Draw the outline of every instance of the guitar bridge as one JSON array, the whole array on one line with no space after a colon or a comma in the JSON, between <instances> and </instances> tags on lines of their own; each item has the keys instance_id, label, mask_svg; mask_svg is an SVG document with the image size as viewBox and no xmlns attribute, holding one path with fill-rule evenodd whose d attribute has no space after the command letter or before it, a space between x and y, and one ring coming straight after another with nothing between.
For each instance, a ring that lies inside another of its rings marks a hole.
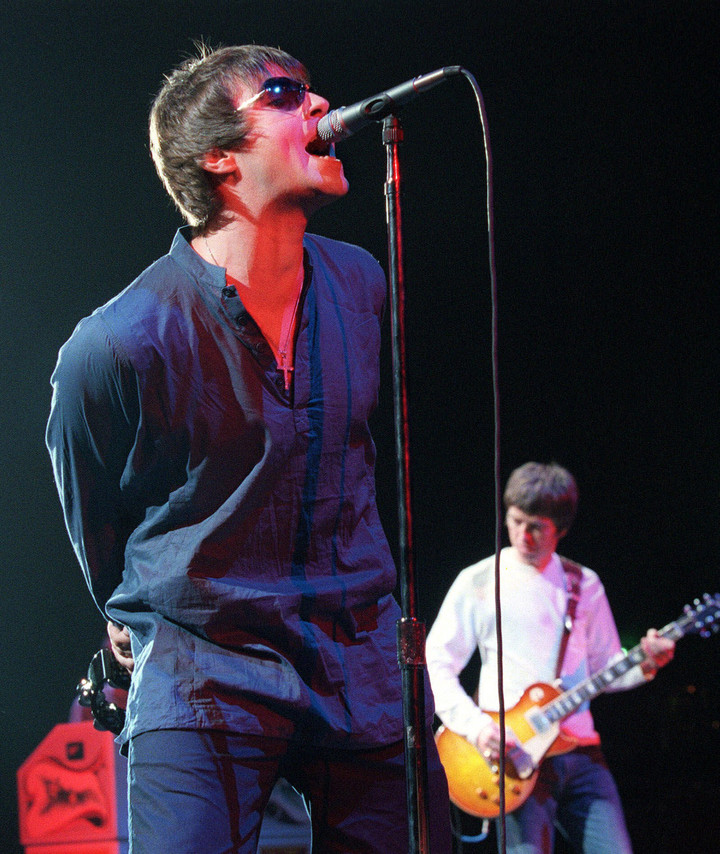
<instances>
[{"instance_id":1,"label":"guitar bridge","mask_svg":"<svg viewBox=\"0 0 720 854\"><path fill-rule=\"evenodd\" d=\"M515 776L522 780L529 778L533 773L535 769L534 763L530 755L519 746L511 749L508 753L508 759L511 761L516 773Z\"/></svg>"}]
</instances>

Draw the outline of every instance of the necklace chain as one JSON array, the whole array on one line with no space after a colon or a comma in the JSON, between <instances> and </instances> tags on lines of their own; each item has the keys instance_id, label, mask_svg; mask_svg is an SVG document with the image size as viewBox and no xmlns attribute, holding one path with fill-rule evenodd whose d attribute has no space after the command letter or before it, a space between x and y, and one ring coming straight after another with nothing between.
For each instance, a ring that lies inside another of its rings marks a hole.
<instances>
[{"instance_id":1,"label":"necklace chain","mask_svg":"<svg viewBox=\"0 0 720 854\"><path fill-rule=\"evenodd\" d=\"M295 302L290 322L282 343L278 341L278 351L280 358L280 363L279 368L283 373L286 392L290 387L290 382L291 374L294 370L294 364L288 362L287 353L289 343L294 331L296 317L302 292L302 285L298 292ZM207 237L203 234L203 239L207 250L211 258L216 266L222 266L216 258L208 242Z\"/></svg>"},{"instance_id":2,"label":"necklace chain","mask_svg":"<svg viewBox=\"0 0 720 854\"><path fill-rule=\"evenodd\" d=\"M302 286L297 294L290 322L283 341L278 343L278 351L281 361L279 368L283 372L285 384L285 390L288 391L290 387L290 376L294 369L294 363L288 363L287 356L288 346L294 331L296 317L302 291Z\"/></svg>"},{"instance_id":3,"label":"necklace chain","mask_svg":"<svg viewBox=\"0 0 720 854\"><path fill-rule=\"evenodd\" d=\"M209 244L206 236L203 234L203 239L206 247L212 259L216 266L222 266L215 257Z\"/></svg>"}]
</instances>

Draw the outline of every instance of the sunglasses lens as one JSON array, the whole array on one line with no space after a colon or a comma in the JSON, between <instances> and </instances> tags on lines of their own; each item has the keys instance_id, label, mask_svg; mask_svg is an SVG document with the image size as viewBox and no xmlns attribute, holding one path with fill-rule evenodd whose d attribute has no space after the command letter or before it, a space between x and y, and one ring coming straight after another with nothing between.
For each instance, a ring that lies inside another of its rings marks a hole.
<instances>
[{"instance_id":1,"label":"sunglasses lens","mask_svg":"<svg viewBox=\"0 0 720 854\"><path fill-rule=\"evenodd\" d=\"M304 83L287 78L271 78L262 85L265 95L265 103L271 107L283 110L294 110L302 104L309 87Z\"/></svg>"}]
</instances>

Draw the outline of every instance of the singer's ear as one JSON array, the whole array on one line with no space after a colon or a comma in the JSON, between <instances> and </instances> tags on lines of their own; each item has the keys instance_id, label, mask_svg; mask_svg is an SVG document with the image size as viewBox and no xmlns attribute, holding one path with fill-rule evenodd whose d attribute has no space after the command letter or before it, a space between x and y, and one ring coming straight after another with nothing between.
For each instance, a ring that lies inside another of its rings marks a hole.
<instances>
[{"instance_id":1,"label":"singer's ear","mask_svg":"<svg viewBox=\"0 0 720 854\"><path fill-rule=\"evenodd\" d=\"M205 154L199 161L199 165L205 170L214 174L221 175L228 174L237 170L237 164L233 152L218 149L214 149Z\"/></svg>"}]
</instances>

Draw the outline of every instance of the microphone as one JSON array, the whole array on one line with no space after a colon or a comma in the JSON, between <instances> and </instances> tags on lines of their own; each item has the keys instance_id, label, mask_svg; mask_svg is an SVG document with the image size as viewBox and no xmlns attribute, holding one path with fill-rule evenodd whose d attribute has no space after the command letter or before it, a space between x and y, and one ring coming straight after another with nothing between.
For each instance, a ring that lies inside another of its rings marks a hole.
<instances>
[{"instance_id":1,"label":"microphone","mask_svg":"<svg viewBox=\"0 0 720 854\"><path fill-rule=\"evenodd\" d=\"M345 106L332 110L320 119L317 126L317 136L325 142L334 143L352 135L373 122L381 120L412 100L424 91L433 87L444 81L448 77L462 72L461 66L448 66L414 78L376 95L349 106Z\"/></svg>"}]
</instances>

